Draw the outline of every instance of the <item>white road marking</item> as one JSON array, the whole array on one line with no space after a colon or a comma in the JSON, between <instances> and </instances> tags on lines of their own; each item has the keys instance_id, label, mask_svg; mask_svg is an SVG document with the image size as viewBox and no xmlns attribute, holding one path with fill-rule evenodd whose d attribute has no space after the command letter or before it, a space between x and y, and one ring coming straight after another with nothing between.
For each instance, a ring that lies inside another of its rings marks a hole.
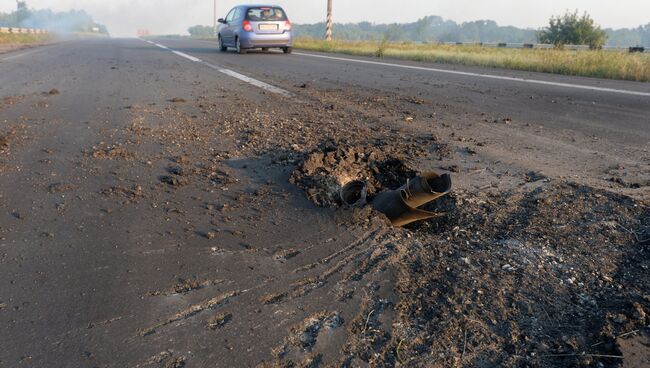
<instances>
[{"instance_id":1,"label":"white road marking","mask_svg":"<svg viewBox=\"0 0 650 368\"><path fill-rule=\"evenodd\" d=\"M201 62L202 60L193 56L177 51L173 50L171 50L174 54L178 55L194 62Z\"/></svg>"},{"instance_id":2,"label":"white road marking","mask_svg":"<svg viewBox=\"0 0 650 368\"><path fill-rule=\"evenodd\" d=\"M245 82L257 87L268 91L274 93L282 95L286 97L290 97L293 95L291 93L285 90L266 83L236 72L232 70L219 67L206 62L202 62L211 68L220 72L227 75Z\"/></svg>"},{"instance_id":3,"label":"white road marking","mask_svg":"<svg viewBox=\"0 0 650 368\"><path fill-rule=\"evenodd\" d=\"M213 69L219 72L245 82L262 89L287 97L292 97L291 93L285 90L236 72L232 70L224 68L211 64L193 56L171 49L166 46L146 40L142 40L158 47L172 52L175 54L194 62L200 63Z\"/></svg>"},{"instance_id":4,"label":"white road marking","mask_svg":"<svg viewBox=\"0 0 650 368\"><path fill-rule=\"evenodd\" d=\"M408 69L467 76L485 78L525 83L545 85L577 89L632 95L639 96L650 97L650 92L644 92L618 89L592 86L547 81L503 76L450 70L427 67L423 67L372 61L312 54L296 52L293 53L297 55L349 62L394 67Z\"/></svg>"}]
</instances>

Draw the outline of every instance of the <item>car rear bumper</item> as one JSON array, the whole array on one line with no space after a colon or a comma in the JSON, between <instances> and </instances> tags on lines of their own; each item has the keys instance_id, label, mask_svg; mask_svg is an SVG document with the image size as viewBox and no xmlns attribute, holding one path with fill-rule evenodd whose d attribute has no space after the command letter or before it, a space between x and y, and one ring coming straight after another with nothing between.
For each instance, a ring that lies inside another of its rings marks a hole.
<instances>
[{"instance_id":1,"label":"car rear bumper","mask_svg":"<svg viewBox=\"0 0 650 368\"><path fill-rule=\"evenodd\" d=\"M281 34L257 34L252 32L248 32L240 35L240 41L243 48L247 48L286 47L293 47L293 40L291 32L285 32Z\"/></svg>"}]
</instances>

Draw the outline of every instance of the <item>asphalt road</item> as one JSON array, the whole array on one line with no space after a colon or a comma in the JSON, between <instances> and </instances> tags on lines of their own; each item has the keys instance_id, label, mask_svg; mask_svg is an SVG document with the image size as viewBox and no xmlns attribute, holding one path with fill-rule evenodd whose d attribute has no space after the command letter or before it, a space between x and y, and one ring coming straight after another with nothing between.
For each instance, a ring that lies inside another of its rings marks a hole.
<instances>
[{"instance_id":1,"label":"asphalt road","mask_svg":"<svg viewBox=\"0 0 650 368\"><path fill-rule=\"evenodd\" d=\"M275 225L262 231L255 215L241 221L220 243L226 255L216 260L210 256L210 236L199 236L210 228L210 222L194 223L204 212L209 191L198 187L185 191L153 195L143 202L125 206L141 184L146 191L159 175L147 172L151 166L163 173L165 165L147 157L131 157L125 161L110 157L99 163L92 161L99 147L128 129L133 119L131 106L164 105L173 97L200 98L196 85L235 108L238 101L247 100L249 109L257 101L272 101L278 111L286 105L298 106L319 96L324 102L335 101L338 94L375 95L397 100L421 99L427 103L401 105L394 116L377 116L403 125L403 116L415 116L415 123L445 122L439 130L443 136L488 142L481 159L501 165L501 171L472 184L482 187L509 170L540 170L549 175L568 176L603 187L611 186L611 164L624 180L622 192L645 196L650 182L650 84L389 60L373 65L378 60L298 52L294 55L254 52L244 56L218 52L213 42L181 40L155 40L169 49L135 39L66 42L0 56L0 122L12 138L9 153L3 157L0 190L0 367L28 367L152 366L180 355L197 366L229 366L229 362L251 367L269 358L273 342L277 338L267 320L280 323L292 315L261 316L256 288L266 288L265 282L286 272L280 265L254 257L272 244L303 243L305 234L291 230L298 224L310 224L324 233L337 234L337 224L328 210L313 210L289 184L280 185L295 203L291 209L280 207L273 214ZM164 318L200 301L235 290L242 298L237 311L248 318L243 323L234 318L232 335L216 338L204 327L148 336L146 328L182 323L189 314L164 322ZM207 283L194 296L175 294L164 300L152 299L149 294L171 287L180 277L196 276ZM244 159L230 169L247 173L230 191L267 180L249 173L259 168ZM130 193L118 203L105 190L126 187ZM330 250L355 236L342 234L327 246ZM279 170L272 179L286 184L286 172ZM218 279L201 278L209 270L220 270ZM317 294L303 308L328 296ZM641 183L641 193L624 185ZM224 151L238 142L222 141ZM184 219L169 221L179 210ZM461 179L459 184L470 188L470 179ZM156 152L154 144L142 152ZM238 232L246 233L244 246ZM160 160L172 151L155 155Z\"/></svg>"},{"instance_id":2,"label":"asphalt road","mask_svg":"<svg viewBox=\"0 0 650 368\"><path fill-rule=\"evenodd\" d=\"M564 129L568 127L591 134L597 134L606 131L609 139L646 144L650 141L648 133L650 98L650 85L646 83L604 80L492 69L442 65L429 65L420 63L388 60L382 62L399 66L429 67L444 70L483 74L493 76L528 79L546 82L646 93L645 97L639 96L512 81L423 70L417 70L385 65L362 64L338 59L317 58L309 55L344 58L353 60L376 61L371 59L303 52L288 58L279 53L255 53L245 58L233 53L215 53L214 43L205 41L181 41L163 40L159 42L171 48L265 81L289 88L307 82L317 83L318 88L353 88L377 90L403 95L418 95L441 103L460 104L469 111L484 112L496 115L509 116L514 119L538 122L551 129Z\"/></svg>"}]
</instances>

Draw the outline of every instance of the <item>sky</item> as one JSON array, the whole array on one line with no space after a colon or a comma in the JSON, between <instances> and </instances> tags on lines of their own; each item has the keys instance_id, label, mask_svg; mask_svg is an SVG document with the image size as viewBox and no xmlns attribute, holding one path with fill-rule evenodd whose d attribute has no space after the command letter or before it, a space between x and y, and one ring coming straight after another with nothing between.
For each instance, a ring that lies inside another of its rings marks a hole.
<instances>
[{"instance_id":1,"label":"sky","mask_svg":"<svg viewBox=\"0 0 650 368\"><path fill-rule=\"evenodd\" d=\"M437 15L458 22L486 19L494 20L501 25L511 25L523 28L538 28L546 25L550 16L562 14L567 10L587 11L603 28L628 28L650 23L650 0L497 0L334 0L334 17L336 22L350 22L369 21L375 23L394 23L411 22L428 15ZM126 37L135 36L137 29L148 29L155 34L185 34L188 27L198 24L211 25L213 21L213 0L27 0L29 8L50 8L57 11L73 9L84 9L98 22L106 25L113 36ZM294 23L313 23L325 20L327 0L270 0L269 2L283 6ZM239 4L267 2L264 0L217 0L218 17L223 17L233 5ZM0 11L7 12L15 10L15 0L0 0Z\"/></svg>"}]
</instances>

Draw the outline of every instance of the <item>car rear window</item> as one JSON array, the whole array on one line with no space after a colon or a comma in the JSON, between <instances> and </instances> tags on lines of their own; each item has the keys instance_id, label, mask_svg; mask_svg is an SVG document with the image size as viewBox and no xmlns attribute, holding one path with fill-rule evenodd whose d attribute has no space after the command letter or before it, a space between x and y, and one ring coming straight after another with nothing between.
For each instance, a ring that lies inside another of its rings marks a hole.
<instances>
[{"instance_id":1,"label":"car rear window","mask_svg":"<svg viewBox=\"0 0 650 368\"><path fill-rule=\"evenodd\" d=\"M286 21L287 19L285 12L281 8L277 7L253 7L248 9L246 19L250 21Z\"/></svg>"}]
</instances>

